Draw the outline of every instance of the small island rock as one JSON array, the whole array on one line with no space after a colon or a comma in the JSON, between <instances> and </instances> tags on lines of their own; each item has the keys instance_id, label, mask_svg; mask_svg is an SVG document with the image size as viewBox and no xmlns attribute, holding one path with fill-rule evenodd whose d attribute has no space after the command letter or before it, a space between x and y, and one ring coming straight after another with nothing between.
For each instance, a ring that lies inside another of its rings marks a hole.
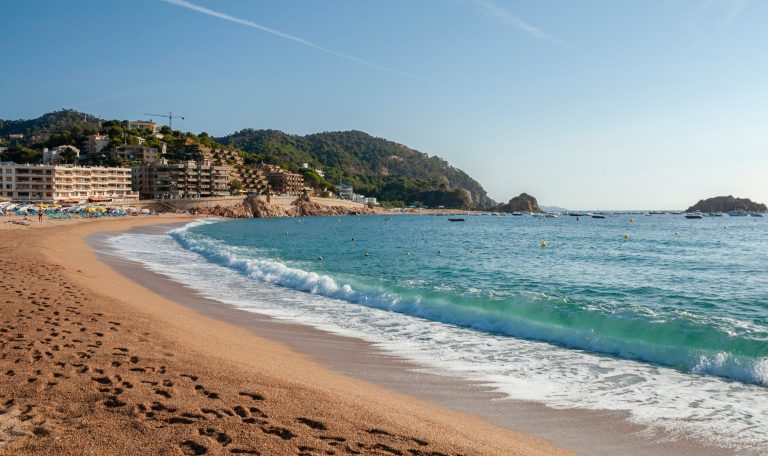
<instances>
[{"instance_id":1,"label":"small island rock","mask_svg":"<svg viewBox=\"0 0 768 456\"><path fill-rule=\"evenodd\" d=\"M764 204L754 202L746 198L737 198L730 196L719 196L702 200L687 209L686 212L727 212L734 211L757 212L764 212L768 211L768 207Z\"/></svg>"},{"instance_id":2,"label":"small island rock","mask_svg":"<svg viewBox=\"0 0 768 456\"><path fill-rule=\"evenodd\" d=\"M536 198L526 193L522 193L518 196L514 197L506 204L499 204L493 209L498 212L505 212L509 213L514 212L542 212L538 205Z\"/></svg>"}]
</instances>

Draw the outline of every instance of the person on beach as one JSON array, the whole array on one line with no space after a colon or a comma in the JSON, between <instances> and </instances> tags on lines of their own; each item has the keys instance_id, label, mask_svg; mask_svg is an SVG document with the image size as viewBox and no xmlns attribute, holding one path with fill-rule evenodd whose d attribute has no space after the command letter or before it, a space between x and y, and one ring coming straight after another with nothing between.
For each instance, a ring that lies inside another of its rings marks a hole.
<instances>
[{"instance_id":1,"label":"person on beach","mask_svg":"<svg viewBox=\"0 0 768 456\"><path fill-rule=\"evenodd\" d=\"M42 208L40 208L37 213L39 220L39 222L42 222L43 220L43 212Z\"/></svg>"}]
</instances>

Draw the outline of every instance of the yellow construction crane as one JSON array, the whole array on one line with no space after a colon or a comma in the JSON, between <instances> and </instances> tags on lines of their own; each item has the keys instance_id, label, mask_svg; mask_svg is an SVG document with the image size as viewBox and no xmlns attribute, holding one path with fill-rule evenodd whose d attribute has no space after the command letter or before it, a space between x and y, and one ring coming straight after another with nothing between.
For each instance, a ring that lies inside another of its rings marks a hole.
<instances>
[{"instance_id":1,"label":"yellow construction crane","mask_svg":"<svg viewBox=\"0 0 768 456\"><path fill-rule=\"evenodd\" d=\"M163 117L169 119L169 126L172 130L173 129L172 124L174 118L178 118L182 120L186 119L183 116L175 115L171 112L170 111L168 115L160 114L154 114L146 113L142 115L146 116L159 117Z\"/></svg>"}]
</instances>

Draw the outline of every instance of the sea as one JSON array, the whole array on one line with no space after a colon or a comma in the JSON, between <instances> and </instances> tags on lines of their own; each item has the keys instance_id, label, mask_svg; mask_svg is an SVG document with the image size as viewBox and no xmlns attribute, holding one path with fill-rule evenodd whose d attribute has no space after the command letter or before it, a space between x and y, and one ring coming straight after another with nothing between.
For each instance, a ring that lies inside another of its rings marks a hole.
<instances>
[{"instance_id":1,"label":"sea","mask_svg":"<svg viewBox=\"0 0 768 456\"><path fill-rule=\"evenodd\" d=\"M768 454L768 218L724 216L690 220L680 215L611 214L605 218L473 215L454 223L444 216L396 215L196 221L163 234L124 232L108 241L119 254L225 305L342 335L356 337L441 374L457 376L488 385L512 400L534 401L556 409L589 409L627 412L630 421L673 437L692 438L733 449Z\"/></svg>"}]
</instances>

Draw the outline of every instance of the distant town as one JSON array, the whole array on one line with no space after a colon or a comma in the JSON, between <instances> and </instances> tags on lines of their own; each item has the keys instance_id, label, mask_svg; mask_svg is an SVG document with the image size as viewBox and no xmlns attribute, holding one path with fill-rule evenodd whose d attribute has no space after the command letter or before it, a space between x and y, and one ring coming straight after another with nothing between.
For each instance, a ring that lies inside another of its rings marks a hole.
<instances>
[{"instance_id":1,"label":"distant town","mask_svg":"<svg viewBox=\"0 0 768 456\"><path fill-rule=\"evenodd\" d=\"M303 162L299 172L293 172L271 163L247 163L238 151L189 134L184 135L151 121L137 120L116 125L116 121L104 122L99 131L84 136L81 147L69 143L45 148L38 163L18 163L22 160L0 162L0 196L16 201L58 203L103 202L135 202L141 200L156 200L223 197L236 195L317 196L342 199L370 206L377 205L377 198L356 194L351 185L341 183L324 186L324 170ZM14 133L0 139L0 154L13 147L23 149L19 144L25 139L23 134ZM166 138L173 138L175 145L170 152ZM306 176L314 177L312 186L307 181Z\"/></svg>"}]
</instances>

